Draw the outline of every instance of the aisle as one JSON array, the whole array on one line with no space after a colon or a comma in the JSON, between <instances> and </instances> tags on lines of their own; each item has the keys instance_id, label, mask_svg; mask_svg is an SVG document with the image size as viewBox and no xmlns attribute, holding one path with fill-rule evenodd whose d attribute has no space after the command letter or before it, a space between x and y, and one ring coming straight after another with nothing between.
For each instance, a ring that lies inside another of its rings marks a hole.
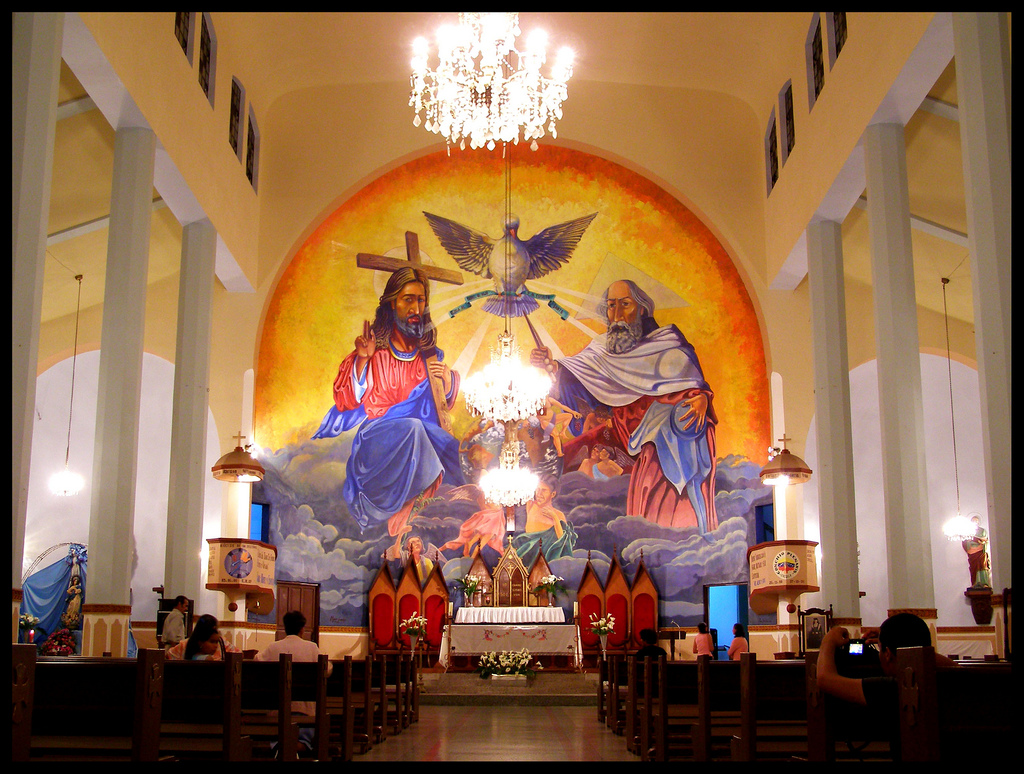
<instances>
[{"instance_id":1,"label":"aisle","mask_svg":"<svg viewBox=\"0 0 1024 774\"><path fill-rule=\"evenodd\" d=\"M366 754L354 756L353 762L392 761L639 761L625 749L625 738L613 734L604 724L599 723L593 706L420 706L420 720L396 736L389 737Z\"/></svg>"}]
</instances>

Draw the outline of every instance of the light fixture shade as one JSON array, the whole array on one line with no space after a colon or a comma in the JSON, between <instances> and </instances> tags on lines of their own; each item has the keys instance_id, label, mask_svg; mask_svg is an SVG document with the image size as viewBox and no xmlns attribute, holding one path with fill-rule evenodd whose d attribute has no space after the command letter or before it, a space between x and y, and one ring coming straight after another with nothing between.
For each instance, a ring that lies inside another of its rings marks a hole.
<instances>
[{"instance_id":1,"label":"light fixture shade","mask_svg":"<svg viewBox=\"0 0 1024 774\"><path fill-rule=\"evenodd\" d=\"M760 471L760 476L762 483L773 486L781 486L804 483L811 478L812 471L803 460L783 447Z\"/></svg>"},{"instance_id":2,"label":"light fixture shade","mask_svg":"<svg viewBox=\"0 0 1024 774\"><path fill-rule=\"evenodd\" d=\"M262 480L265 474L265 470L259 462L240 446L236 446L234 450L222 456L211 469L215 479L227 482L250 483Z\"/></svg>"}]
</instances>

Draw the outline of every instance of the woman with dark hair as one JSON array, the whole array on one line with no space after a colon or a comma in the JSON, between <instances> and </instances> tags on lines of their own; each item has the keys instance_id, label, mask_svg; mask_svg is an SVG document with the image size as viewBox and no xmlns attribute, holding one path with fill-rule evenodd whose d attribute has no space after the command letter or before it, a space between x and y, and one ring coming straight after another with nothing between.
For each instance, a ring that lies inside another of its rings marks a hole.
<instances>
[{"instance_id":1,"label":"woman with dark hair","mask_svg":"<svg viewBox=\"0 0 1024 774\"><path fill-rule=\"evenodd\" d=\"M735 623L733 629L733 633L734 637L728 649L728 656L730 660L740 660L740 653L748 652L749 648L744 626L739 623Z\"/></svg>"},{"instance_id":2,"label":"woman with dark hair","mask_svg":"<svg viewBox=\"0 0 1024 774\"><path fill-rule=\"evenodd\" d=\"M710 656L714 659L714 644L712 636L708 631L706 623L701 622L697 624L698 632L694 639L693 646L693 652L695 656L706 655Z\"/></svg>"},{"instance_id":3,"label":"woman with dark hair","mask_svg":"<svg viewBox=\"0 0 1024 774\"><path fill-rule=\"evenodd\" d=\"M170 660L223 660L225 652L240 652L238 648L224 642L219 632L217 618L210 614L206 614L199 617L194 624L192 633L189 638L168 649L165 657Z\"/></svg>"}]
</instances>

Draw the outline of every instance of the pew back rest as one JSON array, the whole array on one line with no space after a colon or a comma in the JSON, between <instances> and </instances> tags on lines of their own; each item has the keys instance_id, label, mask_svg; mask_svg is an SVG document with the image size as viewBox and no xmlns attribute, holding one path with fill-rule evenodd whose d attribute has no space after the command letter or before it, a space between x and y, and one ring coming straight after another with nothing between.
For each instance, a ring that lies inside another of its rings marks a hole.
<instances>
[{"instance_id":1,"label":"pew back rest","mask_svg":"<svg viewBox=\"0 0 1024 774\"><path fill-rule=\"evenodd\" d=\"M756 720L807 720L806 683L806 669L803 661L757 661L754 672L756 681L754 694L755 698L753 709Z\"/></svg>"},{"instance_id":2,"label":"pew back rest","mask_svg":"<svg viewBox=\"0 0 1024 774\"><path fill-rule=\"evenodd\" d=\"M39 657L35 667L32 724L33 734L64 734L70 736L131 736L138 720L143 718L143 701L148 707L144 716L159 718L163 675L163 652L157 648L140 652L140 659L63 657Z\"/></svg>"},{"instance_id":3,"label":"pew back rest","mask_svg":"<svg viewBox=\"0 0 1024 774\"><path fill-rule=\"evenodd\" d=\"M163 722L202 724L219 724L239 721L241 704L241 685L242 653L227 653L224 661L167 661L164 665L164 693L162 717Z\"/></svg>"},{"instance_id":4,"label":"pew back rest","mask_svg":"<svg viewBox=\"0 0 1024 774\"><path fill-rule=\"evenodd\" d=\"M290 709L292 698L292 655L282 654L279 661L266 661L246 660L242 661L241 704L242 710L277 710L286 704Z\"/></svg>"}]
</instances>

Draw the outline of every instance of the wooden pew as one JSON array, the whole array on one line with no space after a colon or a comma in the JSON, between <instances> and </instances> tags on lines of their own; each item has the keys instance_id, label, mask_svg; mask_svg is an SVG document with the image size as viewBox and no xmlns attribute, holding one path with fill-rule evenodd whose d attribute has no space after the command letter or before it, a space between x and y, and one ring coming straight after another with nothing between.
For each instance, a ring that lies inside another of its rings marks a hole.
<instances>
[{"instance_id":1,"label":"wooden pew","mask_svg":"<svg viewBox=\"0 0 1024 774\"><path fill-rule=\"evenodd\" d=\"M674 760L694 760L694 735L698 718L698 664L694 661L666 661L662 665L659 659L659 667L645 674L645 682L650 681L652 686L646 691L652 700L646 702L640 716L640 752L642 760L652 759L659 762Z\"/></svg>"},{"instance_id":2,"label":"wooden pew","mask_svg":"<svg viewBox=\"0 0 1024 774\"><path fill-rule=\"evenodd\" d=\"M241 732L252 740L253 759L272 759L276 756L273 747L277 745L277 754L282 761L297 761L298 725L293 721L292 698L292 654L282 653L277 661L243 660L241 676Z\"/></svg>"},{"instance_id":3,"label":"wooden pew","mask_svg":"<svg viewBox=\"0 0 1024 774\"><path fill-rule=\"evenodd\" d=\"M353 657L347 656L340 660L333 660L331 674L327 677L325 689L329 732L328 739L330 758L351 761L354 753L354 741L355 709L353 701Z\"/></svg>"},{"instance_id":4,"label":"wooden pew","mask_svg":"<svg viewBox=\"0 0 1024 774\"><path fill-rule=\"evenodd\" d=\"M344 662L334 661L335 668L327 686L327 705L331 726L331 747L337 749L343 760L349 760L356 747L365 753L376 743L386 738L386 718L387 700L384 681L380 678L384 671L383 655L376 655L358 659L352 659L347 670L350 677L346 688ZM343 668L339 676L339 664ZM346 692L349 698L344 698Z\"/></svg>"},{"instance_id":5,"label":"wooden pew","mask_svg":"<svg viewBox=\"0 0 1024 774\"><path fill-rule=\"evenodd\" d=\"M1016 744L1016 698L1013 694L1011 664L1007 662L980 662L976 664L952 666L936 666L934 647L901 648L897 652L897 670L899 686L901 761L977 764L981 750L985 759L993 761L1010 760Z\"/></svg>"},{"instance_id":6,"label":"wooden pew","mask_svg":"<svg viewBox=\"0 0 1024 774\"><path fill-rule=\"evenodd\" d=\"M807 694L808 760L815 762L859 761L870 762L893 760L893 729L886 727L885 719L875 712L869 711L867 707L842 700L824 693L817 686L817 652L808 652L805 661L805 682ZM857 666L847 664L843 668L843 674L856 678L880 676L884 673L876 663ZM895 738L898 745L898 731Z\"/></svg>"},{"instance_id":7,"label":"wooden pew","mask_svg":"<svg viewBox=\"0 0 1024 774\"><path fill-rule=\"evenodd\" d=\"M385 665L384 672L384 682L386 698L386 719L387 727L393 735L397 735L410 724L412 693L412 688L410 680L412 676L412 660L409 652L396 652L382 656Z\"/></svg>"},{"instance_id":8,"label":"wooden pew","mask_svg":"<svg viewBox=\"0 0 1024 774\"><path fill-rule=\"evenodd\" d=\"M694 731L694 759L700 761L730 760L731 756L731 740L739 725L740 713L740 663L735 661L714 661L707 655L698 656L698 714L696 727Z\"/></svg>"},{"instance_id":9,"label":"wooden pew","mask_svg":"<svg viewBox=\"0 0 1024 774\"><path fill-rule=\"evenodd\" d=\"M252 740L241 732L241 681L243 658L241 653L226 653L224 661L165 661L164 666L164 689L160 730L160 751L182 759L249 761L252 756Z\"/></svg>"},{"instance_id":10,"label":"wooden pew","mask_svg":"<svg viewBox=\"0 0 1024 774\"><path fill-rule=\"evenodd\" d=\"M807 721L806 672L803 660L758 662L755 653L741 654L740 667L740 722L737 734L732 737L732 760L737 761L807 759Z\"/></svg>"},{"instance_id":11,"label":"wooden pew","mask_svg":"<svg viewBox=\"0 0 1024 774\"><path fill-rule=\"evenodd\" d=\"M37 650L34 644L12 644L12 762L24 762L29 760L31 745L31 732L35 667Z\"/></svg>"},{"instance_id":12,"label":"wooden pew","mask_svg":"<svg viewBox=\"0 0 1024 774\"><path fill-rule=\"evenodd\" d=\"M625 655L621 653L611 653L608 660L608 668L609 680L606 716L606 724L615 734L620 735L624 734L625 728L625 714L624 709L628 680Z\"/></svg>"},{"instance_id":13,"label":"wooden pew","mask_svg":"<svg viewBox=\"0 0 1024 774\"><path fill-rule=\"evenodd\" d=\"M622 709L624 717L623 726L627 750L636 755L641 755L641 715L647 711L647 705L657 684L657 676L651 677L651 673L657 675L658 659L653 660L649 657L641 660L634 655L626 656L626 669L627 677L626 696Z\"/></svg>"},{"instance_id":14,"label":"wooden pew","mask_svg":"<svg viewBox=\"0 0 1024 774\"><path fill-rule=\"evenodd\" d=\"M292 662L292 701L314 702L316 711L313 716L293 713L293 720L300 728L310 726L314 729L313 756L317 761L331 761L329 745L330 733L330 723L327 707L327 681L330 664L329 657L325 654L321 654L317 662Z\"/></svg>"},{"instance_id":15,"label":"wooden pew","mask_svg":"<svg viewBox=\"0 0 1024 774\"><path fill-rule=\"evenodd\" d=\"M12 658L18 659L12 675L15 685L13 710L20 710L22 723L30 723L31 733L28 754L29 761L113 761L150 762L159 760L159 730L164 673L164 652L158 649L140 649L137 659L45 656L35 658L34 670L28 667L30 653L12 645ZM11 749L15 756L25 756L23 727L19 732L22 741ZM25 693L30 685L32 693L30 701Z\"/></svg>"},{"instance_id":16,"label":"wooden pew","mask_svg":"<svg viewBox=\"0 0 1024 774\"><path fill-rule=\"evenodd\" d=\"M606 723L609 685L608 678L608 661L599 655L597 663L597 718L599 723Z\"/></svg>"}]
</instances>

